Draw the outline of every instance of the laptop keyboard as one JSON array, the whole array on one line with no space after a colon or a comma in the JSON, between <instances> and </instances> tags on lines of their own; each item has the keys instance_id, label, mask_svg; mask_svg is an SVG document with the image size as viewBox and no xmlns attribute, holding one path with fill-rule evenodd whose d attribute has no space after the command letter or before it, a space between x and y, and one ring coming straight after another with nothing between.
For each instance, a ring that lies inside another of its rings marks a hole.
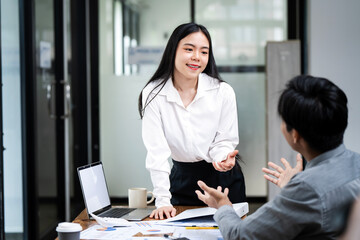
<instances>
[{"instance_id":1,"label":"laptop keyboard","mask_svg":"<svg viewBox=\"0 0 360 240\"><path fill-rule=\"evenodd\" d=\"M100 214L97 216L104 217L111 217L115 218L117 217L121 217L134 210L136 209L134 208L112 208L107 211Z\"/></svg>"}]
</instances>

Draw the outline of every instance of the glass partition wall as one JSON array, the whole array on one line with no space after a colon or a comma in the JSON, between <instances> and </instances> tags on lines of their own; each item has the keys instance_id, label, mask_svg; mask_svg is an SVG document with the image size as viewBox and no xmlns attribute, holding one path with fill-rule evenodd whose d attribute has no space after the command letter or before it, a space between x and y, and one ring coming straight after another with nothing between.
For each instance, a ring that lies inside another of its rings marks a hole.
<instances>
[{"instance_id":1,"label":"glass partition wall","mask_svg":"<svg viewBox=\"0 0 360 240\"><path fill-rule=\"evenodd\" d=\"M222 1L216 0L196 0L195 9L195 21L207 27L212 35L216 60L219 66L250 66L264 66L265 62L265 53L264 49L267 41L281 41L286 40L287 32L286 5L286 1L282 0L262 0L258 1L252 0L243 0L239 1L229 0Z\"/></svg>"},{"instance_id":2,"label":"glass partition wall","mask_svg":"<svg viewBox=\"0 0 360 240\"><path fill-rule=\"evenodd\" d=\"M81 32L86 13L83 6L76 5L81 1L15 0L5 0L0 2L1 16L1 98L0 131L1 135L0 174L0 206L0 239L56 239L55 228L59 222L68 221L75 218L84 207L76 171L77 167L88 163L87 142L88 137L87 126L90 118L87 114L87 85L89 81L85 72L87 67L85 56L90 55L85 50L85 32Z\"/></svg>"},{"instance_id":3,"label":"glass partition wall","mask_svg":"<svg viewBox=\"0 0 360 240\"><path fill-rule=\"evenodd\" d=\"M265 80L265 47L267 41L284 41L287 36L286 1L282 0L243 0L239 1L229 0L222 1L216 0L195 0L195 21L207 27L212 37L215 58L222 77L234 88L237 97L239 138L238 149L244 163L242 167L245 176L247 196L253 197L266 196L267 186L260 168L266 166L266 102L265 93L266 89Z\"/></svg>"},{"instance_id":4,"label":"glass partition wall","mask_svg":"<svg viewBox=\"0 0 360 240\"><path fill-rule=\"evenodd\" d=\"M243 168L249 197L267 197L266 183L262 176L261 168L266 165L266 125L265 90L265 45L267 41L276 41L287 40L287 0L243 0L239 1L229 0L204 0L182 1L143 0L131 1L105 0L99 2L99 36L100 58L100 129L101 155L108 181L110 196L117 198L126 198L128 187L141 186L152 189L149 173L145 169L146 151L141 138L141 121L137 111L137 98L142 88L155 71L166 43L174 28L182 23L194 21L207 27L212 37L215 57L222 78L234 87L237 97L240 142L238 148L243 160ZM130 185L128 178L132 180Z\"/></svg>"},{"instance_id":5,"label":"glass partition wall","mask_svg":"<svg viewBox=\"0 0 360 240\"><path fill-rule=\"evenodd\" d=\"M3 157L1 162L2 175L3 179L1 179L3 187L3 199L1 199L4 209L4 221L0 224L4 224L5 239L22 239L24 230L23 217L23 193L22 174L23 170L22 165L21 117L20 72L20 38L19 15L19 5L18 1L6 0L2 0L0 4L1 14L1 59L2 101L1 109L3 118L2 124L3 136L2 134L4 148ZM4 237L2 234L0 238Z\"/></svg>"}]
</instances>

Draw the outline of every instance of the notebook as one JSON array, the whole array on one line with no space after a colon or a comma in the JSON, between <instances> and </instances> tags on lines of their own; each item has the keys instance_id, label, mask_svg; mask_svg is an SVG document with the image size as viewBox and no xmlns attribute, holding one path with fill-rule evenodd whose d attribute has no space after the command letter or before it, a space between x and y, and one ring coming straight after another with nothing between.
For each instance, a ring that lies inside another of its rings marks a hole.
<instances>
[{"instance_id":1,"label":"notebook","mask_svg":"<svg viewBox=\"0 0 360 240\"><path fill-rule=\"evenodd\" d=\"M78 175L82 190L84 200L86 208L90 218L91 218L90 213L100 217L117 218L121 218L132 221L139 221L149 216L153 209L147 208L138 209L134 208L126 208L112 207L111 204L107 186L104 172L102 162L97 162L83 166L77 168Z\"/></svg>"}]
</instances>

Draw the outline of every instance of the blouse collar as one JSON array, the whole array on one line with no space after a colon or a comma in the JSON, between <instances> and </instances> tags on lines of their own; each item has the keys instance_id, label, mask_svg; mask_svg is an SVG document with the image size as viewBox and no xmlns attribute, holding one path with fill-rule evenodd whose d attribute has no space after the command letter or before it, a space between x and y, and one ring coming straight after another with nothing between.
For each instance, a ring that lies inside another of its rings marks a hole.
<instances>
[{"instance_id":1,"label":"blouse collar","mask_svg":"<svg viewBox=\"0 0 360 240\"><path fill-rule=\"evenodd\" d=\"M205 95L207 91L219 88L220 85L218 80L209 76L205 73L201 73L198 78L198 84L197 93L193 101L193 102L196 101ZM175 102L182 106L183 105L179 94L173 84L172 78L169 78L165 84L164 88L160 91L159 95L161 95L166 96L168 101L171 102Z\"/></svg>"}]
</instances>

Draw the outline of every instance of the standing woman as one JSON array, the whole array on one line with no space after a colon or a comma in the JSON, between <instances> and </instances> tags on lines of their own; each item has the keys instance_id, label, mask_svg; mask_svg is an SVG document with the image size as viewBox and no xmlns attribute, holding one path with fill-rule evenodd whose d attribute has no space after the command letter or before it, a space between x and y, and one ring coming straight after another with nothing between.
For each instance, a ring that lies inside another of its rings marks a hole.
<instances>
[{"instance_id":1,"label":"standing woman","mask_svg":"<svg viewBox=\"0 0 360 240\"><path fill-rule=\"evenodd\" d=\"M156 198L156 208L150 216L156 219L175 216L176 211L173 205L203 205L194 192L198 188L197 180L203 180L213 187L219 186L230 189L229 199L233 202L242 202L246 200L244 178L240 166L236 160L238 151L234 149L238 143L238 126L236 100L234 91L230 85L222 81L218 73L212 51L211 39L208 31L204 26L193 23L187 23L177 27L171 35L158 68L155 73L145 86L139 97L139 112L142 119L142 137L147 150L146 167L150 172L152 182L154 188L153 192ZM171 156L173 160L173 166L170 173L170 165L167 159Z\"/></svg>"}]
</instances>

